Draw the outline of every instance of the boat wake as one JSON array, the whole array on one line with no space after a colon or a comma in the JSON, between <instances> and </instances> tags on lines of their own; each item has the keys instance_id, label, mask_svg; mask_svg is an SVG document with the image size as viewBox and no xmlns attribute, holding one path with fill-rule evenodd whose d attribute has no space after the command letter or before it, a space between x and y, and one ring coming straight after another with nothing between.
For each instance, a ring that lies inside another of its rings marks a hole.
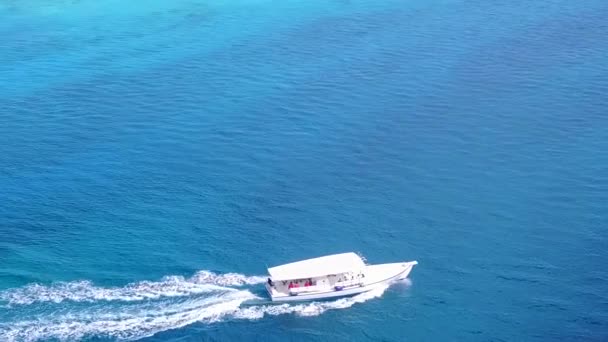
<instances>
[{"instance_id":1,"label":"boat wake","mask_svg":"<svg viewBox=\"0 0 608 342\"><path fill-rule=\"evenodd\" d=\"M10 305L26 305L38 302L49 302L60 303L64 301L86 302L107 301L139 301L149 299L157 299L163 297L177 297L222 290L226 287L235 287L263 283L266 278L259 276L246 276L234 273L229 273L220 275L207 271L199 271L194 276L187 278L180 276L166 276L159 282L145 281L129 284L123 287L106 288L94 286L90 281L82 281L63 283L58 283L52 286L33 284L20 288L7 290L0 293L0 304L4 302Z\"/></svg>"},{"instance_id":2,"label":"boat wake","mask_svg":"<svg viewBox=\"0 0 608 342\"><path fill-rule=\"evenodd\" d=\"M346 308L382 295L387 287L381 287L353 297L324 302L313 302L301 304L255 305L242 306L245 301L263 300L252 292L253 288L265 281L265 277L236 274L217 274L207 271L201 271L189 278L178 276L168 276L156 282L146 281L134 283L121 287L99 287L88 281L63 283L47 286L34 284L19 288L0 291L0 340L9 342L49 340L70 341L86 338L106 338L114 340L133 340L150 336L162 331L179 328L196 322L209 323L240 319L253 320L269 316L292 314L303 316L317 316L328 310Z\"/></svg>"}]
</instances>

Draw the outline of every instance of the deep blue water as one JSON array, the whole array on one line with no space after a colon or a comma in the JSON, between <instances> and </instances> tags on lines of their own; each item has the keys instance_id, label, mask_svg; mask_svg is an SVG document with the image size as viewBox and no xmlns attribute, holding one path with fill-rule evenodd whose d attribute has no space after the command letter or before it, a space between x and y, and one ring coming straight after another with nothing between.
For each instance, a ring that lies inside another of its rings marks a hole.
<instances>
[{"instance_id":1,"label":"deep blue water","mask_svg":"<svg viewBox=\"0 0 608 342\"><path fill-rule=\"evenodd\" d=\"M518 0L300 1L229 0L213 1L22 0L0 2L0 341L109 341L132 338L147 341L603 341L608 336L608 1ZM418 259L410 281L398 283L385 290L345 300L282 306L240 305L263 294L265 266L344 251L359 251L372 263Z\"/></svg>"}]
</instances>

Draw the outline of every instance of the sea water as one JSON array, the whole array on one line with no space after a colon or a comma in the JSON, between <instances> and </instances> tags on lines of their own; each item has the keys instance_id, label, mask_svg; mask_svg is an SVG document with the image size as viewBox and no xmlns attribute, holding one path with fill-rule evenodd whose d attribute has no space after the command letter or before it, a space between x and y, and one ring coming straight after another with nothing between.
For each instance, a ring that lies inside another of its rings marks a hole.
<instances>
[{"instance_id":1,"label":"sea water","mask_svg":"<svg viewBox=\"0 0 608 342\"><path fill-rule=\"evenodd\" d=\"M599 341L608 339L608 26L607 1L355 0L302 1L232 0L204 1L26 0L0 2L0 341L231 341L546 341ZM266 267L311 257L349 251L361 252L371 263L419 260L409 279L356 297L319 302L269 305L263 286Z\"/></svg>"}]
</instances>

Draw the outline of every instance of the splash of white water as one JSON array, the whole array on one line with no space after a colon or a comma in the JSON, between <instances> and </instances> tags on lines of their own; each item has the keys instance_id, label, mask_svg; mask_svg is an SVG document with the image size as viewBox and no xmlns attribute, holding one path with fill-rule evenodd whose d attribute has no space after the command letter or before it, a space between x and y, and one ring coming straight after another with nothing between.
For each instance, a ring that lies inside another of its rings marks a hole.
<instances>
[{"instance_id":1,"label":"splash of white water","mask_svg":"<svg viewBox=\"0 0 608 342\"><path fill-rule=\"evenodd\" d=\"M58 283L49 286L36 284L32 284L21 288L11 289L0 292L0 303L5 302L11 305L27 305L38 302L49 302L60 303L64 301L86 302L109 301L137 301L155 299L163 297L179 297L225 289L223 286L238 286L258 284L264 282L265 278L260 276L247 276L235 273L219 274L208 271L200 271L188 279L182 276L167 276L157 282L147 281L132 283L122 287L114 287L106 288L93 285L90 281L79 281L63 283Z\"/></svg>"},{"instance_id":2,"label":"splash of white water","mask_svg":"<svg viewBox=\"0 0 608 342\"><path fill-rule=\"evenodd\" d=\"M28 320L6 324L0 324L0 340L10 342L27 342L45 340L73 341L92 336L103 337L120 340L133 340L153 335L158 332L182 327L197 322L215 322L236 311L243 301L255 298L253 294L245 290L235 290L202 298L170 303L165 302L128 309L118 307L90 308L59 315L50 315L33 320Z\"/></svg>"},{"instance_id":3,"label":"splash of white water","mask_svg":"<svg viewBox=\"0 0 608 342\"><path fill-rule=\"evenodd\" d=\"M166 277L160 282L141 282L114 288L101 288L86 282L78 286L74 283L67 283L60 286L40 287L29 286L27 291L22 288L19 295L15 294L17 290L10 290L0 294L0 298L8 298L14 302L22 304L9 309L14 310L32 309L34 314L23 314L14 321L0 324L0 341L13 342L29 342L45 340L71 341L91 337L98 337L116 340L134 340L153 335L159 332L183 327L197 322L210 323L233 319L255 320L268 316L291 314L302 316L317 316L329 310L348 308L356 304L381 296L388 286L379 287L371 291L348 298L343 298L332 301L297 304L264 305L240 306L243 302L259 298L247 289L234 287L246 284L256 284L263 281L264 277L249 277L237 274L219 275L204 270L189 279L178 277ZM53 311L35 309L49 305L54 306L61 302L61 310ZM65 293L72 289L76 290L77 295ZM34 289L42 289L45 294L35 293ZM233 287L220 286L220 283L233 285Z\"/></svg>"}]
</instances>

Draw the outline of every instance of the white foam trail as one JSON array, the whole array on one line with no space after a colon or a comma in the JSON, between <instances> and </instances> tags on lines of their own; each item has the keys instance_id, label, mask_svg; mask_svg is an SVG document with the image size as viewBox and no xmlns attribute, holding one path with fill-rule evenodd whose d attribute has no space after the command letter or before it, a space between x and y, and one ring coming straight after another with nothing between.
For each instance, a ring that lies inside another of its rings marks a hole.
<instances>
[{"instance_id":1,"label":"white foam trail","mask_svg":"<svg viewBox=\"0 0 608 342\"><path fill-rule=\"evenodd\" d=\"M266 277L262 276L246 276L241 274L233 273L219 274L219 275L209 271L199 271L189 280L197 283L204 284L209 283L224 286L236 286L251 285L263 283L266 281Z\"/></svg>"},{"instance_id":2,"label":"white foam trail","mask_svg":"<svg viewBox=\"0 0 608 342\"><path fill-rule=\"evenodd\" d=\"M257 320L267 316L290 314L301 316L317 316L329 310L344 309L382 295L388 287L388 285L351 297L338 299L334 301L293 304L240 306L244 302L258 297L246 289L233 288L210 284L219 281L240 285L260 282L260 279L234 274L230 276L200 273L187 280L193 283L200 282L207 287L205 291L192 293L188 296L172 296L176 291L190 291L191 287L183 286L184 279L168 277L154 286L173 281L180 285L179 290L171 289L166 293L156 293L157 297L147 301L108 301L108 297L101 296L101 300L93 305L63 303L62 310L44 310L22 315L23 319L0 324L0 341L13 342L27 342L53 340L62 341L72 341L92 337L106 338L114 340L135 340L154 335L159 332L183 327L197 322L210 323L233 319ZM127 288L137 288L140 292L143 281L121 288L106 289L124 296ZM11 310L29 309L29 306L19 306ZM149 293L149 287L142 293ZM88 300L95 296L84 297ZM92 285L86 282L85 287ZM94 287L96 292L101 288Z\"/></svg>"},{"instance_id":3,"label":"white foam trail","mask_svg":"<svg viewBox=\"0 0 608 342\"><path fill-rule=\"evenodd\" d=\"M73 341L93 336L121 340L132 340L147 337L162 331L179 328L197 322L217 322L227 315L237 311L243 301L255 298L253 294L245 290L225 292L219 295L176 303L158 303L153 309L148 306L142 307L133 312L117 312L120 308L106 308L102 311L93 309L51 317L5 324L0 324L0 340L8 342L25 342L45 340Z\"/></svg>"},{"instance_id":4,"label":"white foam trail","mask_svg":"<svg viewBox=\"0 0 608 342\"><path fill-rule=\"evenodd\" d=\"M203 293L225 289L223 286L237 286L257 284L265 281L265 277L257 276L247 276L235 273L219 274L208 271L200 271L189 278L178 276L166 276L160 281L143 281L126 285L122 287L112 287L106 288L93 285L90 281L79 281L53 284L48 286L36 284L32 284L21 288L11 289L0 292L0 302L6 302L11 305L27 305L39 302L49 302L60 303L67 300L78 302L115 301L136 301L166 297L177 297Z\"/></svg>"}]
</instances>

